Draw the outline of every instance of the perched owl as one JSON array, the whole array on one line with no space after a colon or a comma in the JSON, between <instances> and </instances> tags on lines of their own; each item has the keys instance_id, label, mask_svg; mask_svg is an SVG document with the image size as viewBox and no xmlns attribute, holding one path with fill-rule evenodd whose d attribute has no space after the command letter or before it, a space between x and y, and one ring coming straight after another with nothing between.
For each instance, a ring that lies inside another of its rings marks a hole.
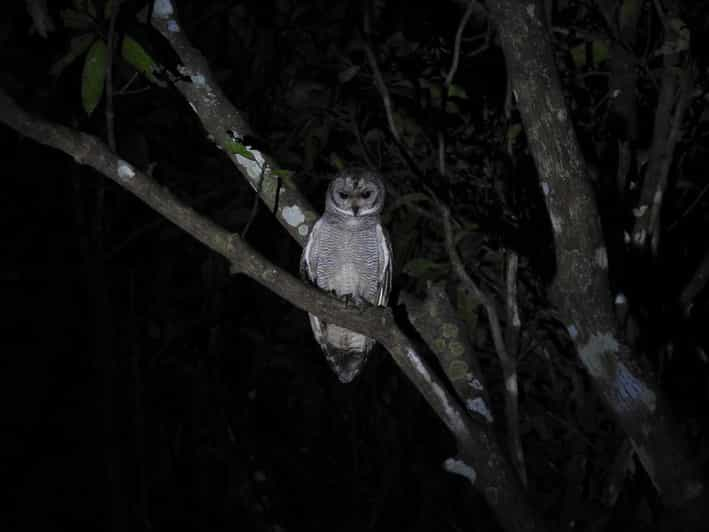
<instances>
[{"instance_id":1,"label":"perched owl","mask_svg":"<svg viewBox=\"0 0 709 532\"><path fill-rule=\"evenodd\" d=\"M380 215L385 198L385 188L380 178L372 172L361 169L349 169L337 174L327 190L325 213L315 224L310 234L301 258L301 274L321 289L331 292L356 304L363 301L380 306L386 306L391 288L392 262L391 244L381 224ZM360 372L375 341L365 336L326 322L311 314L310 321L315 338L322 348L329 363L342 383L351 382Z\"/></svg>"}]
</instances>

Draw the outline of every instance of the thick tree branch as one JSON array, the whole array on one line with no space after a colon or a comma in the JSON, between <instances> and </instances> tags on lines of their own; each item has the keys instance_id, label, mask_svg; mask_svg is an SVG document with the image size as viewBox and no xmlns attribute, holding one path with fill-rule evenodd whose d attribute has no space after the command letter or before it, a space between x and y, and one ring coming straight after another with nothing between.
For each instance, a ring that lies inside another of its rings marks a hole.
<instances>
[{"instance_id":1,"label":"thick tree branch","mask_svg":"<svg viewBox=\"0 0 709 532\"><path fill-rule=\"evenodd\" d=\"M185 79L175 79L174 84L196 114L209 136L219 149L223 150L291 236L303 245L318 215L290 179L290 172L279 170L274 160L266 153L248 144L249 138L253 136L251 128L241 113L227 99L214 79L204 56L192 46L178 23L176 12L170 0L157 0L154 5L152 24L168 41L178 55L182 63L178 69Z\"/></svg>"},{"instance_id":2,"label":"thick tree branch","mask_svg":"<svg viewBox=\"0 0 709 532\"><path fill-rule=\"evenodd\" d=\"M288 272L272 264L237 235L230 233L177 200L170 192L134 167L111 152L105 144L95 137L29 115L0 90L0 120L19 132L42 144L56 148L72 156L77 163L90 166L134 195L208 247L228 260L233 271L246 275L299 308L331 322L374 338L382 344L456 438L460 457L473 474L468 477L487 500L504 528L510 531L540 530L541 526L514 479L511 468L497 448L496 441L492 435L474 428L465 411L448 390L445 384L426 364L416 347L397 326L389 309L378 307L354 308L322 291L303 283Z\"/></svg>"}]
</instances>

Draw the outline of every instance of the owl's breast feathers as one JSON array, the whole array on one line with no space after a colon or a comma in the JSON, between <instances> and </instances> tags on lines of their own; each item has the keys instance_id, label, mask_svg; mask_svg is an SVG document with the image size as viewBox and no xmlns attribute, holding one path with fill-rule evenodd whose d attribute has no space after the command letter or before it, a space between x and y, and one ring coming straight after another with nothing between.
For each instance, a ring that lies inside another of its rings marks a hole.
<instances>
[{"instance_id":1,"label":"owl's breast feathers","mask_svg":"<svg viewBox=\"0 0 709 532\"><path fill-rule=\"evenodd\" d=\"M351 296L355 302L363 300L375 305L383 306L387 304L391 283L391 248L387 237L377 218L359 227L354 227L350 224L339 223L324 216L314 226L302 256L301 271L304 276L320 288L340 296ZM350 382L358 374L374 344L374 340L358 333L324 322L311 314L310 319L315 338L325 352L326 357L342 382Z\"/></svg>"}]
</instances>

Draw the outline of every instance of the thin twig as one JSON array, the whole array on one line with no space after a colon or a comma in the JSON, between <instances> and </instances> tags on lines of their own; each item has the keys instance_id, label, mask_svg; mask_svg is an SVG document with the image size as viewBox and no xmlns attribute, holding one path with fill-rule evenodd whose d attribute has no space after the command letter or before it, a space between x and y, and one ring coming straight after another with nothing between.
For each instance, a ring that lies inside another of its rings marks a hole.
<instances>
[{"instance_id":1,"label":"thin twig","mask_svg":"<svg viewBox=\"0 0 709 532\"><path fill-rule=\"evenodd\" d=\"M709 249L692 276L690 280L685 286L682 291L679 300L680 306L686 315L690 314L695 298L705 287L709 281Z\"/></svg>"},{"instance_id":2,"label":"thin twig","mask_svg":"<svg viewBox=\"0 0 709 532\"><path fill-rule=\"evenodd\" d=\"M136 80L138 76L138 72L134 72L130 79L117 91L117 95L123 95L124 93L128 93L127 90L130 85ZM144 90L142 89L136 89L139 90Z\"/></svg>"},{"instance_id":3,"label":"thin twig","mask_svg":"<svg viewBox=\"0 0 709 532\"><path fill-rule=\"evenodd\" d=\"M254 196L252 207L249 218L241 234L241 238L244 240L255 218L258 211L259 201L263 180L265 165L262 169L261 173Z\"/></svg>"},{"instance_id":4,"label":"thin twig","mask_svg":"<svg viewBox=\"0 0 709 532\"><path fill-rule=\"evenodd\" d=\"M390 96L380 70L370 42L370 33L369 10L367 7L364 12L364 46L367 57L374 76L375 84L379 92L383 102L389 128L396 142L400 144L400 136L394 120L392 106Z\"/></svg>"},{"instance_id":5,"label":"thin twig","mask_svg":"<svg viewBox=\"0 0 709 532\"><path fill-rule=\"evenodd\" d=\"M379 168L374 165L372 160L369 155L367 147L363 140L357 119L356 107L353 104L350 109L350 119L356 138L361 150L362 150L363 156L369 168Z\"/></svg>"},{"instance_id":6,"label":"thin twig","mask_svg":"<svg viewBox=\"0 0 709 532\"><path fill-rule=\"evenodd\" d=\"M512 354L516 357L519 334L521 323L517 298L517 275L519 258L516 252L508 250L506 260L506 305L507 316L506 337L507 339L506 344Z\"/></svg>"},{"instance_id":7,"label":"thin twig","mask_svg":"<svg viewBox=\"0 0 709 532\"><path fill-rule=\"evenodd\" d=\"M460 50L463 31L468 22L473 11L473 7L477 2L477 0L471 0L461 20L457 30L454 45L454 52L451 67L446 77L444 84L445 88L449 87L457 70L459 62Z\"/></svg>"},{"instance_id":8,"label":"thin twig","mask_svg":"<svg viewBox=\"0 0 709 532\"><path fill-rule=\"evenodd\" d=\"M439 130L437 134L438 146L438 152L439 156L438 159L439 171L441 176L445 176L446 169L445 164L445 139L442 131Z\"/></svg>"},{"instance_id":9,"label":"thin twig","mask_svg":"<svg viewBox=\"0 0 709 532\"><path fill-rule=\"evenodd\" d=\"M509 355L504 341L500 324L495 305L487 295L480 289L467 272L455 247L450 212L446 206L439 202L444 225L446 247L454 272L460 281L484 307L490 328L496 353L500 360L505 380L506 418L508 433L508 443L513 462L523 484L527 485L527 478L524 463L524 456L519 428L518 393L516 363Z\"/></svg>"}]
</instances>

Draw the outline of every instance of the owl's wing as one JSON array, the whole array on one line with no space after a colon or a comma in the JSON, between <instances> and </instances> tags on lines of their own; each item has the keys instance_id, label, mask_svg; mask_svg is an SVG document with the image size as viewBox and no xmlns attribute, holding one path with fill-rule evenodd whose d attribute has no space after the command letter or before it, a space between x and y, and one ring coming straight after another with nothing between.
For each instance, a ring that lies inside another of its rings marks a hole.
<instances>
[{"instance_id":1,"label":"owl's wing","mask_svg":"<svg viewBox=\"0 0 709 532\"><path fill-rule=\"evenodd\" d=\"M310 281L313 285L317 286L317 263L318 251L322 234L322 226L319 219L313 226L303 251L300 262L300 274L303 279ZM327 350L327 344L324 329L324 324L316 315L309 314L309 318L315 339L323 350Z\"/></svg>"},{"instance_id":2,"label":"owl's wing","mask_svg":"<svg viewBox=\"0 0 709 532\"><path fill-rule=\"evenodd\" d=\"M321 220L319 220L314 224L301 256L300 267L300 274L303 279L307 279L317 286L316 273L317 275L317 251L321 234Z\"/></svg>"},{"instance_id":3,"label":"owl's wing","mask_svg":"<svg viewBox=\"0 0 709 532\"><path fill-rule=\"evenodd\" d=\"M390 240L386 231L379 223L376 227L377 233L379 272L379 277L380 281L377 302L378 307L387 305L391 289L393 262L393 255Z\"/></svg>"}]
</instances>

